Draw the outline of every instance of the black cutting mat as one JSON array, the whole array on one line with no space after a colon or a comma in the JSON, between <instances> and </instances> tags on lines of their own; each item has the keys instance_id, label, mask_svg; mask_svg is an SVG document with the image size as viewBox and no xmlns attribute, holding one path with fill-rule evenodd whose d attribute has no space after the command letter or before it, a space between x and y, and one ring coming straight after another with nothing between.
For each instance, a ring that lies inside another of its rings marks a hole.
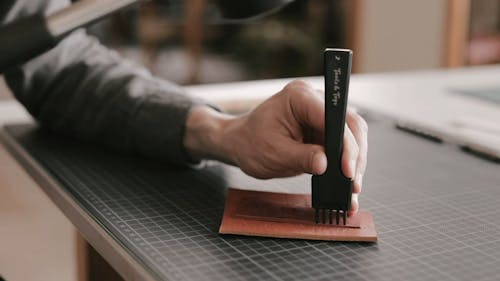
<instances>
[{"instance_id":1,"label":"black cutting mat","mask_svg":"<svg viewBox=\"0 0 500 281\"><path fill-rule=\"evenodd\" d=\"M220 236L217 232L223 210L225 191L228 185L239 187L262 187L303 192L309 190L309 176L285 180L259 181L242 176L235 170L217 166L197 172L169 168L160 164L118 155L99 149L83 146L70 140L53 137L30 126L15 126L7 129L28 152L32 154L91 215L141 262L161 280L476 280L499 280L500 270L500 165L471 156L451 146L433 143L396 130L389 122L372 120L370 124L370 145L369 166L361 198L362 208L372 211L380 238L376 244L323 242L230 236Z\"/></svg>"}]
</instances>

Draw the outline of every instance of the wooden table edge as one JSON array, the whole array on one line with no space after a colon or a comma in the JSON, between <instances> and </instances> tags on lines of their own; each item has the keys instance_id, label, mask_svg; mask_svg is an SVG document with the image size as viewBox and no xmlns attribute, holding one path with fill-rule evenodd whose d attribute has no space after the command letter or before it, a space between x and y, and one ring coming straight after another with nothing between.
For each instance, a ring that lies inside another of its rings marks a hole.
<instances>
[{"instance_id":1,"label":"wooden table edge","mask_svg":"<svg viewBox=\"0 0 500 281\"><path fill-rule=\"evenodd\" d=\"M6 131L3 125L0 130L0 140L8 151L13 156L35 181L50 199L62 212L77 229L84 238L125 280L136 281L149 281L158 280L153 273L149 271L117 241L76 202L49 174L49 173L34 160Z\"/></svg>"}]
</instances>

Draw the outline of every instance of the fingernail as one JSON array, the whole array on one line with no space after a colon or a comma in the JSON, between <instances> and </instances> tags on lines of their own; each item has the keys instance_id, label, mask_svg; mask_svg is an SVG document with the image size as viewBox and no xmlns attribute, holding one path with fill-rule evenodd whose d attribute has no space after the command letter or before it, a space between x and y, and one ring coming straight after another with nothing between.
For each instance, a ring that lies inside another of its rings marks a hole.
<instances>
[{"instance_id":1,"label":"fingernail","mask_svg":"<svg viewBox=\"0 0 500 281\"><path fill-rule=\"evenodd\" d=\"M356 161L354 160L350 160L349 164L350 172L351 176L352 174L352 179L355 175L356 165Z\"/></svg>"},{"instance_id":2,"label":"fingernail","mask_svg":"<svg viewBox=\"0 0 500 281\"><path fill-rule=\"evenodd\" d=\"M351 209L349 213L349 215L352 215L357 213L359 209L359 207L358 194L353 193L352 195L351 204Z\"/></svg>"},{"instance_id":3,"label":"fingernail","mask_svg":"<svg viewBox=\"0 0 500 281\"><path fill-rule=\"evenodd\" d=\"M313 157L313 172L318 175L320 175L324 173L326 169L327 163L327 159L325 154L320 152L316 153L315 153Z\"/></svg>"},{"instance_id":4,"label":"fingernail","mask_svg":"<svg viewBox=\"0 0 500 281\"><path fill-rule=\"evenodd\" d=\"M362 174L358 174L357 178L356 176L356 181L361 188L363 181L363 176Z\"/></svg>"}]
</instances>

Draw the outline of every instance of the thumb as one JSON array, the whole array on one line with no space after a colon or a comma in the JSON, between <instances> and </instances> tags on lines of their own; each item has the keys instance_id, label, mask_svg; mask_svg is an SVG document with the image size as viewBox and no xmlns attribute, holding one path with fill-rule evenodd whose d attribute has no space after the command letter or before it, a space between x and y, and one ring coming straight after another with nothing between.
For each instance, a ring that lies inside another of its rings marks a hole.
<instances>
[{"instance_id":1,"label":"thumb","mask_svg":"<svg viewBox=\"0 0 500 281\"><path fill-rule=\"evenodd\" d=\"M326 155L322 146L314 144L293 143L290 146L289 154L291 158L290 160L292 165L294 166L294 170L298 170L304 173L307 173L317 175L323 174L326 170L327 166L327 160Z\"/></svg>"}]
</instances>

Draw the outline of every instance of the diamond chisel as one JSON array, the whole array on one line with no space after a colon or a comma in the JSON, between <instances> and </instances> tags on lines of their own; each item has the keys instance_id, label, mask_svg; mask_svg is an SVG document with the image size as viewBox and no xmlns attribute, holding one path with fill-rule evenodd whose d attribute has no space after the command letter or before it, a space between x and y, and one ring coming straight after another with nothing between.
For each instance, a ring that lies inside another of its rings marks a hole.
<instances>
[{"instance_id":1,"label":"diamond chisel","mask_svg":"<svg viewBox=\"0 0 500 281\"><path fill-rule=\"evenodd\" d=\"M344 225L347 225L347 214L350 208L353 187L353 183L352 179L345 177L341 169L343 140L345 124L348 95L349 78L351 70L352 58L352 51L345 49L333 49L327 48L324 53L325 104L325 150L328 162L327 169L324 174L312 176L312 206L315 210L315 219L316 223L328 224L333 224L333 216L335 216L335 224L339 225L341 216Z\"/></svg>"}]
</instances>

